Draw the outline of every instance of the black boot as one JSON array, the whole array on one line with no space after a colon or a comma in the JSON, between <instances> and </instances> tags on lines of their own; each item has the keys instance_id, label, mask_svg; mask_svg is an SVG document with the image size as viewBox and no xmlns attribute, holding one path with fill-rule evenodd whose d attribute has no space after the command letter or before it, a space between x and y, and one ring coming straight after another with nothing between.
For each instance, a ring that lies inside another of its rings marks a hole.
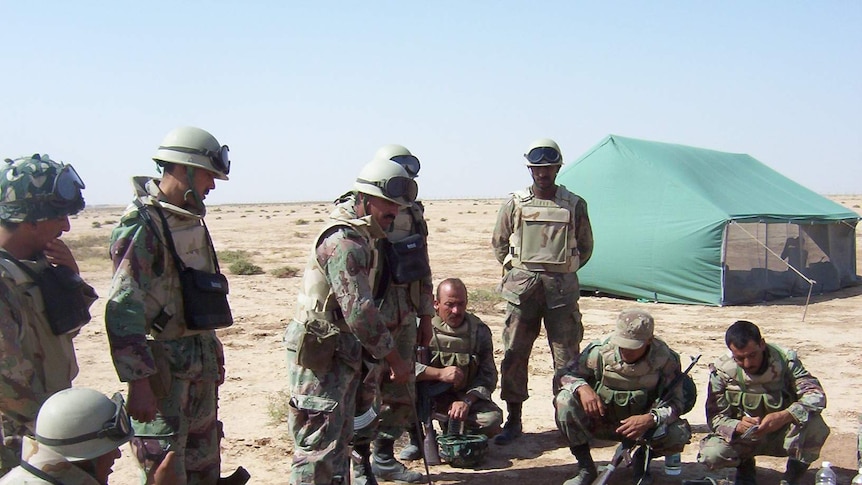
<instances>
[{"instance_id":1,"label":"black boot","mask_svg":"<svg viewBox=\"0 0 862 485\"><path fill-rule=\"evenodd\" d=\"M598 476L597 469L590 452L589 444L585 444L569 448L575 457L578 463L578 473L573 477L565 481L563 485L589 485L593 483Z\"/></svg>"},{"instance_id":2,"label":"black boot","mask_svg":"<svg viewBox=\"0 0 862 485\"><path fill-rule=\"evenodd\" d=\"M406 466L395 459L394 454L394 439L389 439L379 438L374 440L374 447L373 458L371 468L375 476L379 477L384 480L408 483L426 483L426 477L421 473L409 470Z\"/></svg>"},{"instance_id":3,"label":"black boot","mask_svg":"<svg viewBox=\"0 0 862 485\"><path fill-rule=\"evenodd\" d=\"M409 444L403 448L399 455L400 460L410 461L417 460L422 457L423 444L416 429L412 427L409 432Z\"/></svg>"},{"instance_id":4,"label":"black boot","mask_svg":"<svg viewBox=\"0 0 862 485\"><path fill-rule=\"evenodd\" d=\"M522 409L522 403L515 403L507 402L508 416L505 424L501 433L495 437L495 443L498 445L507 445L522 435L522 425L521 421Z\"/></svg>"},{"instance_id":5,"label":"black boot","mask_svg":"<svg viewBox=\"0 0 862 485\"><path fill-rule=\"evenodd\" d=\"M358 456L358 463L354 461L353 474L354 479L352 484L356 485L379 485L372 471L372 466L370 462L371 454L370 443L366 443L364 444L354 445L354 454Z\"/></svg>"},{"instance_id":6,"label":"black boot","mask_svg":"<svg viewBox=\"0 0 862 485\"><path fill-rule=\"evenodd\" d=\"M786 466L786 470L783 476L783 480L785 481L790 485L798 485L801 481L801 479L809 468L809 464L793 459L788 458Z\"/></svg>"},{"instance_id":7,"label":"black boot","mask_svg":"<svg viewBox=\"0 0 862 485\"><path fill-rule=\"evenodd\" d=\"M742 460L736 469L736 475L734 483L736 485L756 485L756 467L755 460L754 457Z\"/></svg>"}]
</instances>

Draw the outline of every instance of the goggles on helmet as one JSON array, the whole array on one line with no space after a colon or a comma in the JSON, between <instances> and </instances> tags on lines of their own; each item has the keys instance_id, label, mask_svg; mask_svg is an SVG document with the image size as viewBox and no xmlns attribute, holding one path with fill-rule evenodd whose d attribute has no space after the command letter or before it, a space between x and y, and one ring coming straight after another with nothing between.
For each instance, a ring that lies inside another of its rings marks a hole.
<instances>
[{"instance_id":1,"label":"goggles on helmet","mask_svg":"<svg viewBox=\"0 0 862 485\"><path fill-rule=\"evenodd\" d=\"M415 181L407 177L397 176L381 181L372 181L360 178L356 178L356 182L372 185L380 188L385 197L394 199L397 198L402 198L409 202L415 201L418 194L418 187Z\"/></svg>"},{"instance_id":2,"label":"goggles on helmet","mask_svg":"<svg viewBox=\"0 0 862 485\"><path fill-rule=\"evenodd\" d=\"M390 160L395 162L402 166L408 173L412 177L416 177L420 169L420 163L417 157L410 155L396 155L390 158Z\"/></svg>"},{"instance_id":3,"label":"goggles on helmet","mask_svg":"<svg viewBox=\"0 0 862 485\"><path fill-rule=\"evenodd\" d=\"M525 156L528 162L532 164L555 164L561 162L561 157L559 151L551 147L537 147L530 150Z\"/></svg>"},{"instance_id":4,"label":"goggles on helmet","mask_svg":"<svg viewBox=\"0 0 862 485\"><path fill-rule=\"evenodd\" d=\"M209 158L214 169L228 176L230 170L229 147L226 145L222 145L217 152L215 152L208 150L174 146L160 146L159 149L171 150L177 152L201 155Z\"/></svg>"},{"instance_id":5,"label":"goggles on helmet","mask_svg":"<svg viewBox=\"0 0 862 485\"><path fill-rule=\"evenodd\" d=\"M51 194L59 202L72 202L77 200L80 196L81 190L85 188L85 184L77 172L72 165L64 165L55 178Z\"/></svg>"},{"instance_id":6,"label":"goggles on helmet","mask_svg":"<svg viewBox=\"0 0 862 485\"><path fill-rule=\"evenodd\" d=\"M36 440L40 443L51 446L59 446L80 443L95 439L99 439L104 438L116 441L120 441L129 437L133 434L131 425L131 421L126 409L122 394L118 392L114 394L111 400L116 407L113 417L104 423L101 429L93 432L70 438L48 438L35 434Z\"/></svg>"}]
</instances>

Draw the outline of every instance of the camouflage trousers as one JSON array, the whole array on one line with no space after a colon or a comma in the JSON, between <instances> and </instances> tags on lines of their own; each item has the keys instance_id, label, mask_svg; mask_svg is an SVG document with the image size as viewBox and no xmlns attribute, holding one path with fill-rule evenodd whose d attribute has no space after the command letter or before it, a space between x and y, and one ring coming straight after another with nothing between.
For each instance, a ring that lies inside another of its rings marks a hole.
<instances>
[{"instance_id":1,"label":"camouflage trousers","mask_svg":"<svg viewBox=\"0 0 862 485\"><path fill-rule=\"evenodd\" d=\"M590 439L599 439L620 442L625 438L615 431L620 425L620 420L598 419L587 416L577 395L564 387L557 394L554 401L556 411L555 420L558 428L571 447L588 444ZM678 419L666 426L666 433L659 437L649 442L654 456L663 456L681 452L691 439L691 430L688 422L683 419ZM626 413L607 413L606 416L615 415L619 418L626 419Z\"/></svg>"},{"instance_id":2,"label":"camouflage trousers","mask_svg":"<svg viewBox=\"0 0 862 485\"><path fill-rule=\"evenodd\" d=\"M20 464L22 449L22 438L27 432L27 427L16 424L13 420L0 414L0 426L2 426L2 441L0 441L0 477L1 477Z\"/></svg>"},{"instance_id":3,"label":"camouflage trousers","mask_svg":"<svg viewBox=\"0 0 862 485\"><path fill-rule=\"evenodd\" d=\"M742 460L761 455L783 457L788 457L806 463L813 463L818 459L821 449L830 433L830 429L819 414L811 414L806 423L802 426L792 423L756 441L732 439L729 443L723 436L713 433L709 434L701 440L698 456L698 462L705 464L708 468L713 469L738 466Z\"/></svg>"},{"instance_id":4,"label":"camouflage trousers","mask_svg":"<svg viewBox=\"0 0 862 485\"><path fill-rule=\"evenodd\" d=\"M182 466L189 485L215 485L220 477L220 447L221 433L220 424L217 419L217 383L213 381L191 381L173 376L169 395L158 401L158 419L162 420L170 431L170 438L159 440L163 446L169 444L176 454L176 459Z\"/></svg>"},{"instance_id":5,"label":"camouflage trousers","mask_svg":"<svg viewBox=\"0 0 862 485\"><path fill-rule=\"evenodd\" d=\"M547 308L544 288L539 286L529 297L517 305L510 302L507 306L507 315L502 337L504 350L504 355L501 365L501 397L505 402L518 403L526 401L529 396L527 388L528 378L528 365L534 343L539 335L543 320L555 370L562 368L572 359L579 355L579 347L584 331L577 301L555 308ZM555 393L557 387L555 382L554 389Z\"/></svg>"},{"instance_id":6,"label":"camouflage trousers","mask_svg":"<svg viewBox=\"0 0 862 485\"><path fill-rule=\"evenodd\" d=\"M489 438L494 436L500 432L503 419L503 413L500 407L491 401L481 399L474 402L470 407L465 428L469 432L474 432L488 436ZM448 392L433 398L432 408L436 413L447 414L453 402L462 401L466 397L466 393L452 392ZM443 432L448 431L444 425Z\"/></svg>"},{"instance_id":7,"label":"camouflage trousers","mask_svg":"<svg viewBox=\"0 0 862 485\"><path fill-rule=\"evenodd\" d=\"M377 437L387 439L398 439L405 429L413 428L415 407L415 376L411 375L410 381L405 384L393 384L389 378L390 369L385 361L379 361L376 368L365 359L367 364L363 366L362 382L357 399L356 411L357 415L363 414L373 402L380 403L378 418L368 426L355 430L355 443L369 442ZM415 314L410 314L400 326L391 331L396 343L396 350L404 361L413 366L415 362L417 331L417 322ZM370 396L371 392L376 392L376 396Z\"/></svg>"},{"instance_id":8,"label":"camouflage trousers","mask_svg":"<svg viewBox=\"0 0 862 485\"><path fill-rule=\"evenodd\" d=\"M287 349L288 387L290 397L287 420L289 429L294 441L294 449L289 484L294 485L346 484L350 482L350 444L354 437L353 424L357 391L359 386L361 354L359 341L350 333L342 333L339 337L339 348L329 370L325 372L315 372L297 364L295 350Z\"/></svg>"}]
</instances>

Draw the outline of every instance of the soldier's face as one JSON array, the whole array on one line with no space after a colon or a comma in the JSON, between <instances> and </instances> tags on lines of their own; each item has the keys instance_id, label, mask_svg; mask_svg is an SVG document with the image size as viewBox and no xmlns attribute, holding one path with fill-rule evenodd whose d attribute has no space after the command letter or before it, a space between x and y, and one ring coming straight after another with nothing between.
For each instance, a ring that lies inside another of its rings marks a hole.
<instances>
[{"instance_id":1,"label":"soldier's face","mask_svg":"<svg viewBox=\"0 0 862 485\"><path fill-rule=\"evenodd\" d=\"M193 188L200 197L202 201L205 199L208 192L215 189L214 174L208 170L200 169L195 169L192 181L194 186Z\"/></svg>"},{"instance_id":2,"label":"soldier's face","mask_svg":"<svg viewBox=\"0 0 862 485\"><path fill-rule=\"evenodd\" d=\"M463 288L454 288L450 285L440 287L440 292L439 299L435 299L434 306L438 316L451 327L456 328L462 324L465 317L467 301L467 295Z\"/></svg>"},{"instance_id":3,"label":"soldier's face","mask_svg":"<svg viewBox=\"0 0 862 485\"><path fill-rule=\"evenodd\" d=\"M728 345L734 361L749 374L756 374L762 367L766 346L765 342L762 338L759 343L753 340L749 341L745 347L739 348L732 344Z\"/></svg>"},{"instance_id":4,"label":"soldier's face","mask_svg":"<svg viewBox=\"0 0 862 485\"><path fill-rule=\"evenodd\" d=\"M116 459L121 458L121 452L119 448L117 448L92 460L94 471L94 478L101 484L108 484L108 477L113 472L112 467Z\"/></svg>"},{"instance_id":5,"label":"soldier's face","mask_svg":"<svg viewBox=\"0 0 862 485\"><path fill-rule=\"evenodd\" d=\"M33 237L34 235L34 245L40 250L44 250L49 242L60 237L65 232L70 231L70 224L68 216L36 222L34 226Z\"/></svg>"},{"instance_id":6,"label":"soldier's face","mask_svg":"<svg viewBox=\"0 0 862 485\"><path fill-rule=\"evenodd\" d=\"M369 213L365 215L370 215L381 228L386 229L394 222L400 208L398 204L379 197L368 196L366 206Z\"/></svg>"},{"instance_id":7,"label":"soldier's face","mask_svg":"<svg viewBox=\"0 0 862 485\"><path fill-rule=\"evenodd\" d=\"M619 348L621 359L626 363L631 364L636 362L642 358L647 352L649 348L649 342L637 349L631 349Z\"/></svg>"},{"instance_id":8,"label":"soldier's face","mask_svg":"<svg viewBox=\"0 0 862 485\"><path fill-rule=\"evenodd\" d=\"M529 167L534 184L540 189L549 189L554 187L556 175L560 168L560 165L547 165L543 166L537 166Z\"/></svg>"}]
</instances>

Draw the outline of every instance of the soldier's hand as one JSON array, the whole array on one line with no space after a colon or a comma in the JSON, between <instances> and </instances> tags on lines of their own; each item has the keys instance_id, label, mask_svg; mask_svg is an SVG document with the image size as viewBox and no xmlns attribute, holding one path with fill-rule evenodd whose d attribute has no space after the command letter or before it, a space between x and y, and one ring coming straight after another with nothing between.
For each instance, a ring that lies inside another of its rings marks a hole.
<instances>
[{"instance_id":1,"label":"soldier's hand","mask_svg":"<svg viewBox=\"0 0 862 485\"><path fill-rule=\"evenodd\" d=\"M605 406L599 397L589 385L581 385L575 390L587 415L594 418L599 418L605 416Z\"/></svg>"},{"instance_id":2,"label":"soldier's hand","mask_svg":"<svg viewBox=\"0 0 862 485\"><path fill-rule=\"evenodd\" d=\"M470 407L466 402L462 401L454 401L450 407L448 415L449 415L450 419L454 419L460 421L464 421L467 419Z\"/></svg>"},{"instance_id":3,"label":"soldier's hand","mask_svg":"<svg viewBox=\"0 0 862 485\"><path fill-rule=\"evenodd\" d=\"M62 240L58 239L49 240L43 251L48 261L52 264L58 266L65 266L71 269L76 273L79 273L79 268L70 250Z\"/></svg>"},{"instance_id":4,"label":"soldier's hand","mask_svg":"<svg viewBox=\"0 0 862 485\"><path fill-rule=\"evenodd\" d=\"M760 418L748 416L743 416L737 424L735 430L738 436L742 436L748 429L756 425L760 425Z\"/></svg>"},{"instance_id":5,"label":"soldier's hand","mask_svg":"<svg viewBox=\"0 0 862 485\"><path fill-rule=\"evenodd\" d=\"M631 416L622 420L620 425L616 430L616 432L630 439L635 440L640 437L655 425L651 414L645 414Z\"/></svg>"},{"instance_id":6,"label":"soldier's hand","mask_svg":"<svg viewBox=\"0 0 862 485\"><path fill-rule=\"evenodd\" d=\"M386 355L385 359L389 365L390 371L390 380L395 383L401 383L401 384L409 382L410 375L414 373L414 366L411 365L406 361L402 359L396 350L392 350L389 354Z\"/></svg>"},{"instance_id":7,"label":"soldier's hand","mask_svg":"<svg viewBox=\"0 0 862 485\"><path fill-rule=\"evenodd\" d=\"M148 378L144 378L129 382L129 388L127 409L130 416L140 422L150 422L155 419L157 411L157 403L151 387Z\"/></svg>"},{"instance_id":8,"label":"soldier's hand","mask_svg":"<svg viewBox=\"0 0 862 485\"><path fill-rule=\"evenodd\" d=\"M463 371L459 368L455 366L448 366L440 370L440 381L447 383L453 384L453 386L457 388L460 387L464 380L464 375Z\"/></svg>"},{"instance_id":9,"label":"soldier's hand","mask_svg":"<svg viewBox=\"0 0 862 485\"><path fill-rule=\"evenodd\" d=\"M169 451L156 470L154 470L152 483L155 485L186 485L187 481L186 475L180 466L181 464L175 457L176 453L173 451Z\"/></svg>"},{"instance_id":10,"label":"soldier's hand","mask_svg":"<svg viewBox=\"0 0 862 485\"><path fill-rule=\"evenodd\" d=\"M432 317L429 315L419 316L419 325L417 333L417 345L423 347L429 347L431 340L433 331L432 330Z\"/></svg>"},{"instance_id":11,"label":"soldier's hand","mask_svg":"<svg viewBox=\"0 0 862 485\"><path fill-rule=\"evenodd\" d=\"M762 418L759 425L759 429L754 433L756 436L761 437L778 430L793 421L793 418L789 411L785 410L771 413Z\"/></svg>"}]
</instances>

